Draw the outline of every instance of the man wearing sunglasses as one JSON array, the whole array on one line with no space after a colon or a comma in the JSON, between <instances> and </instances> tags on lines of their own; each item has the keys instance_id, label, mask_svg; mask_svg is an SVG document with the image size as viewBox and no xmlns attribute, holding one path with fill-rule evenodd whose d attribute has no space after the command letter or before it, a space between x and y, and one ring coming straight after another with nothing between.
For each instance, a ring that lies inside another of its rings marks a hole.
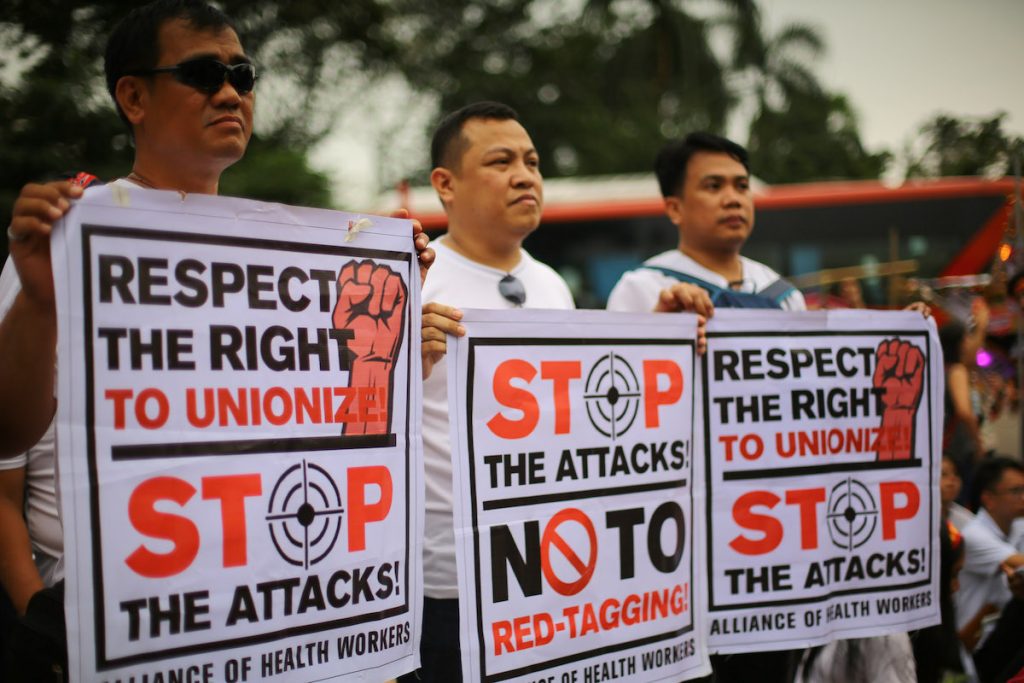
<instances>
[{"instance_id":1,"label":"man wearing sunglasses","mask_svg":"<svg viewBox=\"0 0 1024 683\"><path fill-rule=\"evenodd\" d=\"M53 225L82 193L82 187L68 181L26 185L16 201L8 233L11 257L0 283L0 310L8 309L0 328L0 397L0 426L4 455L27 450L17 457L0 461L0 579L22 619L12 634L4 669L9 681L54 680L54 665L60 677L66 658L60 593L62 538L55 495L53 431L56 324L48 238ZM217 194L221 173L243 156L252 132L256 71L244 51L229 19L220 11L198 0L160 0L135 9L124 17L109 37L105 59L106 82L118 113L131 130L136 151L131 173L113 183L192 193ZM28 512L27 524L22 515L23 501Z\"/></svg>"},{"instance_id":2,"label":"man wearing sunglasses","mask_svg":"<svg viewBox=\"0 0 1024 683\"><path fill-rule=\"evenodd\" d=\"M221 173L243 156L253 129L254 88L259 73L243 49L229 17L202 0L157 0L133 10L116 26L108 41L104 64L107 86L119 115L132 132L136 154L131 172L113 183L190 193L217 194ZM25 185L17 199L7 233L13 265L18 274L5 273L5 281L17 283L0 291L0 313L11 311L0 324L0 458L25 450L40 438L53 413L52 374L55 331L52 277L49 258L49 236L52 226L82 193L82 187L70 181ZM434 256L418 223L414 231L422 275Z\"/></svg>"},{"instance_id":3,"label":"man wearing sunglasses","mask_svg":"<svg viewBox=\"0 0 1024 683\"><path fill-rule=\"evenodd\" d=\"M113 183L193 193L217 194L221 173L243 156L252 132L256 72L245 53L230 21L223 13L199 0L159 0L133 10L116 26L108 41L105 59L106 82L118 113L131 130L136 151L131 173ZM35 392L23 391L9 407L0 395L4 451L32 446L53 413L52 374L55 331L52 277L49 258L49 234L53 224L68 210L70 200L80 197L83 189L67 181L25 185L17 199L8 233L11 257L21 283L0 330L0 358L19 358L14 378L0 374L1 382L20 379L12 385L27 387L48 384ZM12 327L17 334L6 333Z\"/></svg>"},{"instance_id":4,"label":"man wearing sunglasses","mask_svg":"<svg viewBox=\"0 0 1024 683\"><path fill-rule=\"evenodd\" d=\"M452 468L449 435L445 334L463 335L458 306L489 309L526 308L573 309L573 298L563 279L551 268L533 259L522 247L523 240L539 226L544 193L538 154L514 110L495 102L480 102L463 108L445 117L434 133L431 150L433 169L430 179L448 215L448 233L432 243L437 257L426 279L423 296L423 346L425 379L423 394L423 428L426 500L424 551L424 610L421 649L422 669L402 680L451 682L461 680L458 604L453 515Z\"/></svg>"},{"instance_id":5,"label":"man wearing sunglasses","mask_svg":"<svg viewBox=\"0 0 1024 683\"><path fill-rule=\"evenodd\" d=\"M52 226L83 193L82 187L70 181L26 185L16 201L8 234L11 256L0 280L0 430L0 580L23 619L11 643L0 678L13 681L39 681L59 679L66 658L61 595L43 587L61 580L62 537L55 496L53 432L56 323L49 241ZM247 56L227 15L200 0L158 0L132 10L114 29L108 41L105 59L106 82L118 113L131 130L136 152L131 172L113 184L217 195L221 173L243 156L252 132L256 69ZM422 270L433 258L420 227L416 239ZM46 564L36 568L33 553ZM27 526L22 514L23 502L29 517ZM50 424L47 438L37 443Z\"/></svg>"}]
</instances>

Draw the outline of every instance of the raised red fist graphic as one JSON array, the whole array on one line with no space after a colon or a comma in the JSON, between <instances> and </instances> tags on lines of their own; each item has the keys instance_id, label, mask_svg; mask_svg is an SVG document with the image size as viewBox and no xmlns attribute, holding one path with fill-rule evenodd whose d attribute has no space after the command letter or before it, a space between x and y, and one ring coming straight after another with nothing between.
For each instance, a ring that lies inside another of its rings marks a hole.
<instances>
[{"instance_id":1,"label":"raised red fist graphic","mask_svg":"<svg viewBox=\"0 0 1024 683\"><path fill-rule=\"evenodd\" d=\"M402 341L404 326L404 308L407 298L406 286L399 275L386 266L366 260L359 262L351 262L342 268L338 278L338 298L333 314L334 328L352 330L353 336L347 345L353 356L350 366L350 387L357 389L358 415L362 419L345 424L347 434L386 434L389 424L389 410L394 366Z\"/></svg>"},{"instance_id":2,"label":"raised red fist graphic","mask_svg":"<svg viewBox=\"0 0 1024 683\"><path fill-rule=\"evenodd\" d=\"M881 389L882 415L879 435L877 456L878 460L910 460L914 454L915 420L922 393L925 366L924 357L920 349L909 342L895 338L882 341L876 351L876 363L873 379L874 388Z\"/></svg>"}]
</instances>

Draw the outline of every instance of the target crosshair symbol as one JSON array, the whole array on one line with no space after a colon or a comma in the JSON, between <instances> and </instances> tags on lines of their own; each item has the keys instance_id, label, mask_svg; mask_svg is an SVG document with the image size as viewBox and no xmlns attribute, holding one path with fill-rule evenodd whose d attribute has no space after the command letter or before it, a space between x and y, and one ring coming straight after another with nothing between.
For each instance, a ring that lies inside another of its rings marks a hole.
<instances>
[{"instance_id":1,"label":"target crosshair symbol","mask_svg":"<svg viewBox=\"0 0 1024 683\"><path fill-rule=\"evenodd\" d=\"M878 523L878 511L876 503L868 488L860 482L848 477L846 480L835 485L830 492L827 517L827 526L832 543L840 548L851 551L862 546L871 538Z\"/></svg>"},{"instance_id":2,"label":"target crosshair symbol","mask_svg":"<svg viewBox=\"0 0 1024 683\"><path fill-rule=\"evenodd\" d=\"M612 351L598 360L587 376L584 398L588 416L591 423L598 432L614 439L628 431L637 417L640 400L640 384L634 371L624 359Z\"/></svg>"},{"instance_id":3,"label":"target crosshair symbol","mask_svg":"<svg viewBox=\"0 0 1024 683\"><path fill-rule=\"evenodd\" d=\"M266 518L272 541L283 559L293 565L301 566L306 569L324 559L332 550L340 535L343 510L339 489L325 469L304 461L287 469L274 486L270 499Z\"/></svg>"}]
</instances>

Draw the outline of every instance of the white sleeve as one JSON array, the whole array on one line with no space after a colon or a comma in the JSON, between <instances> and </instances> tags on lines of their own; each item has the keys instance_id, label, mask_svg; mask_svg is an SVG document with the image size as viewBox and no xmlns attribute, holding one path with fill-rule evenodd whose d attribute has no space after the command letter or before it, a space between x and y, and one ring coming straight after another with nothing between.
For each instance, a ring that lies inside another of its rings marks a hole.
<instances>
[{"instance_id":1,"label":"white sleeve","mask_svg":"<svg viewBox=\"0 0 1024 683\"><path fill-rule=\"evenodd\" d=\"M4 316L11 307L17 294L21 288L20 280L13 262L12 258L8 257L0 275L0 319Z\"/></svg>"},{"instance_id":2,"label":"white sleeve","mask_svg":"<svg viewBox=\"0 0 1024 683\"><path fill-rule=\"evenodd\" d=\"M805 299L802 293L799 289L795 289L782 303L782 307L784 310L793 312L798 311L806 311L807 309Z\"/></svg>"},{"instance_id":3,"label":"white sleeve","mask_svg":"<svg viewBox=\"0 0 1024 683\"><path fill-rule=\"evenodd\" d=\"M1019 554L1024 554L1024 518L1018 517L1012 523L1010 535L1010 542L1016 549Z\"/></svg>"},{"instance_id":4,"label":"white sleeve","mask_svg":"<svg viewBox=\"0 0 1024 683\"><path fill-rule=\"evenodd\" d=\"M962 533L964 544L964 565L962 571L985 576L991 576L999 570L999 564L1007 558L1018 551L1014 546L999 539L994 536L975 521L965 527Z\"/></svg>"},{"instance_id":5,"label":"white sleeve","mask_svg":"<svg viewBox=\"0 0 1024 683\"><path fill-rule=\"evenodd\" d=\"M0 458L0 471L12 470L26 467L28 458L27 456L27 452L8 458Z\"/></svg>"},{"instance_id":6,"label":"white sleeve","mask_svg":"<svg viewBox=\"0 0 1024 683\"><path fill-rule=\"evenodd\" d=\"M672 281L663 275L652 271L635 270L624 273L609 295L606 309L610 311L627 312L652 312L656 307L661 290L670 285Z\"/></svg>"},{"instance_id":7,"label":"white sleeve","mask_svg":"<svg viewBox=\"0 0 1024 683\"><path fill-rule=\"evenodd\" d=\"M565 310L576 310L576 304L573 295L566 281L556 272L557 280L561 290L563 299L562 306Z\"/></svg>"}]
</instances>

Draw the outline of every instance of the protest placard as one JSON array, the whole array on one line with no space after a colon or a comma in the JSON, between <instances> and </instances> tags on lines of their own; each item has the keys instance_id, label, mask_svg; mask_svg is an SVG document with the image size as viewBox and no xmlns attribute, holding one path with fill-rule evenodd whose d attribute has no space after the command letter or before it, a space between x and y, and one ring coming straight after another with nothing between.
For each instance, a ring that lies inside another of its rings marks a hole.
<instances>
[{"instance_id":1,"label":"protest placard","mask_svg":"<svg viewBox=\"0 0 1024 683\"><path fill-rule=\"evenodd\" d=\"M383 680L415 668L421 577L419 278L409 222L207 196L148 191L114 185L88 191L55 232L52 247L59 320L58 447L67 570L67 619L72 680L160 683L168 681L238 681Z\"/></svg>"},{"instance_id":2,"label":"protest placard","mask_svg":"<svg viewBox=\"0 0 1024 683\"><path fill-rule=\"evenodd\" d=\"M449 339L449 389L464 680L587 683L619 679L634 681L679 681L708 671L701 627L703 587L695 583L693 541L696 510L692 498L695 343L695 317L523 310L498 312L464 311L465 338Z\"/></svg>"},{"instance_id":3,"label":"protest placard","mask_svg":"<svg viewBox=\"0 0 1024 683\"><path fill-rule=\"evenodd\" d=\"M718 311L708 327L708 351L703 360L706 524L710 649L724 653L801 647L838 638L877 635L920 628L938 622L939 502L936 496L941 442L943 367L933 322L914 312L851 311L798 313Z\"/></svg>"}]
</instances>

